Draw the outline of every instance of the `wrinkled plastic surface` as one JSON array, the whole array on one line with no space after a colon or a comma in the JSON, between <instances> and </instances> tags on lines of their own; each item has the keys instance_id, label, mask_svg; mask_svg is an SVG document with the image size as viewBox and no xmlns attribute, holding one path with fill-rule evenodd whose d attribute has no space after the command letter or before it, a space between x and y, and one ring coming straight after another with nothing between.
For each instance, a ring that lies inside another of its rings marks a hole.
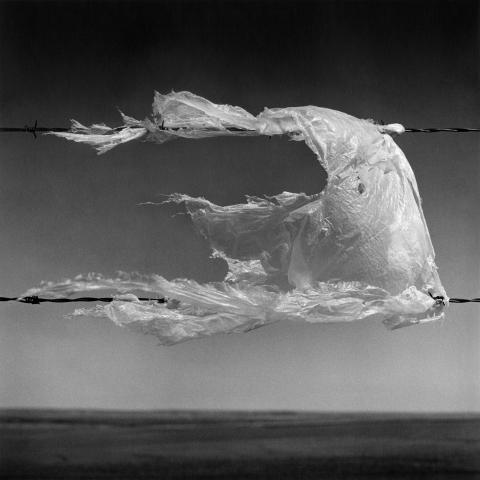
<instances>
[{"instance_id":1,"label":"wrinkled plastic surface","mask_svg":"<svg viewBox=\"0 0 480 480\"><path fill-rule=\"evenodd\" d=\"M89 128L76 124L73 133L54 133L68 139L88 143L103 152L121 143L142 137L160 143L177 137L196 138L220 135L288 135L295 140L305 141L329 175L324 191L312 196L286 192L272 197L247 199L247 203L222 207L203 199L174 193L168 201L185 205L197 230L210 241L216 255L225 258L229 265L229 272L225 281L200 285L196 281L180 279L170 281L155 275L138 280L125 276L109 280L99 276L81 277L58 284L47 284L26 293L59 295L102 289L112 289L121 293L114 302L91 309L79 309L74 313L109 317L116 324L157 336L162 344L170 344L211 334L246 331L280 320L304 320L310 322L347 322L369 318L379 319L392 328L441 319L448 299L438 277L433 248L423 213L415 176L406 158L390 134L402 133L403 127L399 124L383 126L339 112L314 106L268 109L255 117L241 108L214 104L187 91L165 95L155 94L152 119L140 121L124 116L125 128L120 130L98 125ZM139 302L130 292L136 290L171 298L168 304ZM445 296L445 302L435 301L432 296Z\"/></svg>"}]
</instances>

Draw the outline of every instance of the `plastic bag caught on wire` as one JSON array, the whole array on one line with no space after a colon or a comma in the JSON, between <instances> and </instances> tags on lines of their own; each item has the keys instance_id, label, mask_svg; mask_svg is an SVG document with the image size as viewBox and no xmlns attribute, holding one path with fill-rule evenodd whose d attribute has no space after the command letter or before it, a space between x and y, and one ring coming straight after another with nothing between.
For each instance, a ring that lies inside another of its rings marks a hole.
<instances>
[{"instance_id":1,"label":"plastic bag caught on wire","mask_svg":"<svg viewBox=\"0 0 480 480\"><path fill-rule=\"evenodd\" d=\"M91 309L79 309L74 313L107 317L119 325L156 335L162 344L170 344L217 333L243 332L280 320L302 320L310 322L348 322L363 319L379 319L392 328L441 319L448 299L439 279L432 246L414 174L406 158L390 135L403 133L403 126L396 124L383 126L339 112L313 106L267 109L255 117L239 107L214 104L187 91L165 95L155 94L152 119L140 121L125 117L125 127L129 133L121 140L113 129L98 133L95 129L53 134L73 140L89 143L102 152L120 143L141 137L160 143L177 137L196 138L219 135L289 135L293 140L304 141L328 173L327 187L316 195L286 192L267 198L248 197L245 204L218 206L205 199L174 193L168 201L185 205L197 231L209 240L215 254L228 262L229 272L224 281L200 284L192 280L180 279L169 281L158 275L147 276L140 282L124 276L112 280L99 276L81 277L58 284L49 284L30 290L27 294L57 295L106 288L121 292L112 303ZM141 302L132 294L133 290L152 293L170 299L166 304ZM434 300L435 295L444 297L444 301Z\"/></svg>"}]
</instances>

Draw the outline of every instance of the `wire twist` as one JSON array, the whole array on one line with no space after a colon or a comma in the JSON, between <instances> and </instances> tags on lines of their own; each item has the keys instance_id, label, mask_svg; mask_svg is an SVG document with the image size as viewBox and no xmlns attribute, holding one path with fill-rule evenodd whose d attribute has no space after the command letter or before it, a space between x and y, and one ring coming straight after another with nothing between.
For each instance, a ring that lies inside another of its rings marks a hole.
<instances>
[{"instance_id":1,"label":"wire twist","mask_svg":"<svg viewBox=\"0 0 480 480\"><path fill-rule=\"evenodd\" d=\"M451 303L462 303L475 302L480 303L480 298L467 299L461 298L450 298L449 301Z\"/></svg>"},{"instance_id":2,"label":"wire twist","mask_svg":"<svg viewBox=\"0 0 480 480\"><path fill-rule=\"evenodd\" d=\"M412 133L431 133L446 132L461 133L476 132L480 132L480 128L469 128L453 127L451 128L405 128L405 132Z\"/></svg>"},{"instance_id":3,"label":"wire twist","mask_svg":"<svg viewBox=\"0 0 480 480\"><path fill-rule=\"evenodd\" d=\"M83 302L105 302L107 303L116 300L115 298L111 297L89 297L67 298L43 298L36 296L26 296L22 297L0 297L0 302L15 301L23 303L31 304L35 305L40 304L45 302L58 303ZM154 301L158 303L167 303L167 299L163 298L151 298L139 297L138 300L143 301ZM122 299L122 301L130 301L128 300Z\"/></svg>"}]
</instances>

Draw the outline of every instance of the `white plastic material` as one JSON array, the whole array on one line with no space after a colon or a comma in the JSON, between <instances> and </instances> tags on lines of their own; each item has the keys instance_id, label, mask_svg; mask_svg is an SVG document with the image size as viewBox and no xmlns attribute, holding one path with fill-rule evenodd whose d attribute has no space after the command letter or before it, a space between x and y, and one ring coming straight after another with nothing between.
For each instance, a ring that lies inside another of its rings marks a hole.
<instances>
[{"instance_id":1,"label":"white plastic material","mask_svg":"<svg viewBox=\"0 0 480 480\"><path fill-rule=\"evenodd\" d=\"M100 276L81 277L58 284L48 283L26 294L61 295L108 288L123 293L112 304L77 310L76 314L106 316L119 325L156 335L162 344L169 344L216 333L242 332L280 320L304 320L310 322L346 322L369 318L381 319L388 326L393 328L440 319L448 299L437 274L433 249L423 213L415 176L403 153L390 136L405 131L400 124L382 126L335 111L312 106L275 109L265 109L257 118L238 107L214 104L189 92L173 93L166 95L155 94L152 119L139 121L124 116L125 128L117 129L96 125L89 128L76 124L71 133L51 133L65 138L90 144L102 153L116 145L141 137L160 143L177 137L194 138L222 135L289 135L292 139L305 141L328 174L327 187L320 193L312 196L286 192L272 197L247 199L247 203L223 207L202 199L174 193L168 201L184 204L197 230L209 240L216 255L225 258L229 265L229 273L223 282L204 284L182 279L170 281L155 275L138 280L124 276L114 279L105 279ZM172 299L166 304L140 302L131 292L135 290ZM434 300L431 296L444 296L444 302Z\"/></svg>"}]
</instances>

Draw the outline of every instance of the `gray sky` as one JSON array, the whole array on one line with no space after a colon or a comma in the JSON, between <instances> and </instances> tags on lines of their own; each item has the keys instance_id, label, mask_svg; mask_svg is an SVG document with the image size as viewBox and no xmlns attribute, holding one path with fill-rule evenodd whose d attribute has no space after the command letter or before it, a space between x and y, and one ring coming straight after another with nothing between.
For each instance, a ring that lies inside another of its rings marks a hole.
<instances>
[{"instance_id":1,"label":"gray sky","mask_svg":"<svg viewBox=\"0 0 480 480\"><path fill-rule=\"evenodd\" d=\"M359 2L127 3L0 3L0 125L23 125L36 119L44 126L66 126L70 117L87 124L94 122L121 123L116 108L140 119L149 114L154 91L189 90L215 102L239 105L256 114L265 107L316 105L341 110L361 118L372 118L416 127L479 126L478 3L458 2ZM241 335L219 336L168 347L157 347L155 338L132 334L100 319L66 319L70 306L4 304L0 306L0 406L139 408L197 408L349 410L480 410L479 306L452 304L443 323L391 332L375 321L341 325L278 324ZM49 137L37 139L14 134L0 137L0 225L0 295L16 295L44 280L55 280L93 271L110 275L119 270L161 274L167 278L187 277L202 281L220 280L226 271L222 261L210 259L207 243L195 234L188 218L176 207L138 207L138 202L159 200L159 195L179 192L203 196L222 205L242 202L245 194L258 195L291 191L320 192L326 182L324 172L305 145L276 138L221 138L197 141L180 140L162 146L133 142L99 157L90 148ZM479 296L479 138L476 134L407 134L398 139L417 176L442 281L449 296Z\"/></svg>"}]
</instances>

